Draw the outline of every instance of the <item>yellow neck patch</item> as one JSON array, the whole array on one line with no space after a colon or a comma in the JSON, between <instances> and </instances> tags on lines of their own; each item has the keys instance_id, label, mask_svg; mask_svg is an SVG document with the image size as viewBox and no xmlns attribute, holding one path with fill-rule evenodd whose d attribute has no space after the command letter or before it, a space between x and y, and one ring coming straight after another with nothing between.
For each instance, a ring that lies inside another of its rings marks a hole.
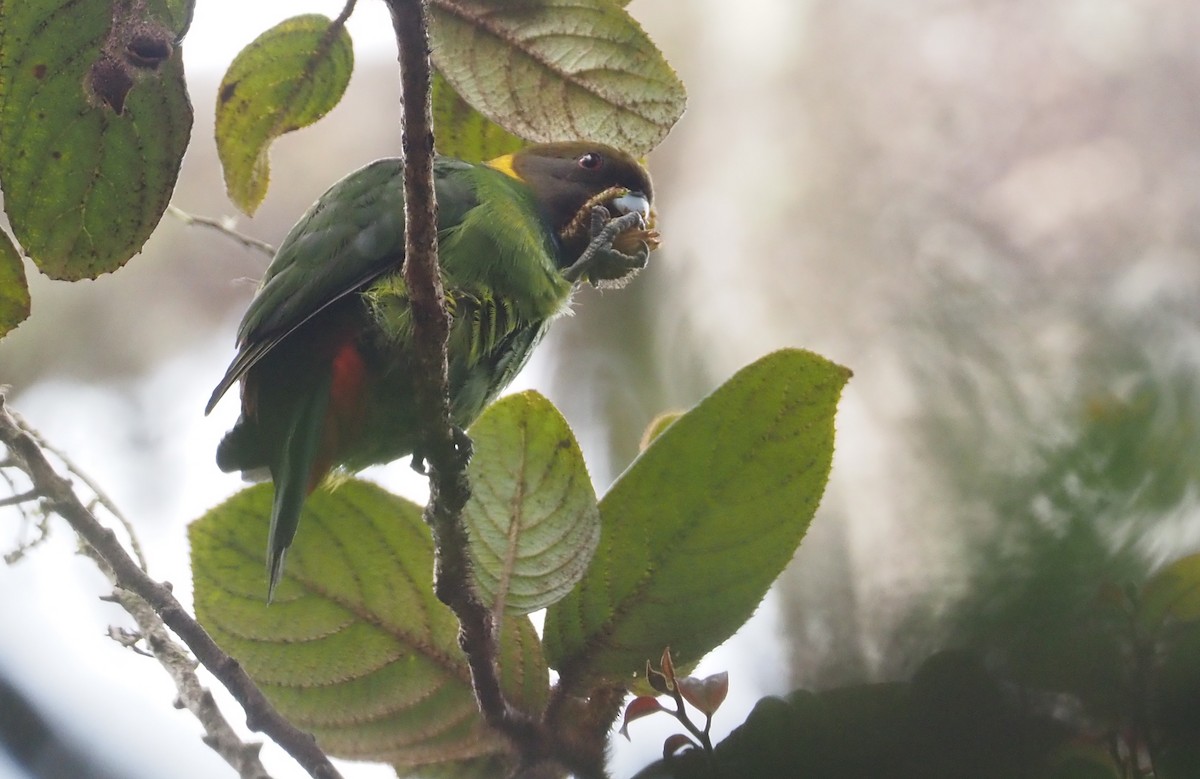
<instances>
[{"instance_id":1,"label":"yellow neck patch","mask_svg":"<svg viewBox=\"0 0 1200 779\"><path fill-rule=\"evenodd\" d=\"M515 171L514 164L515 155L511 153L497 157L484 163L490 167L501 172L518 181L524 181L522 177Z\"/></svg>"}]
</instances>

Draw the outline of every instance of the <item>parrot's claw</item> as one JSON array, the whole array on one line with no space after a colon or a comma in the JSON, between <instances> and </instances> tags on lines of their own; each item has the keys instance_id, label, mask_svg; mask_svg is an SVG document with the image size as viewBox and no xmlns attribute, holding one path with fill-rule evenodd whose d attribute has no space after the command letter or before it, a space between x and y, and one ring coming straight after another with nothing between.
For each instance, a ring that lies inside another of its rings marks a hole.
<instances>
[{"instance_id":1,"label":"parrot's claw","mask_svg":"<svg viewBox=\"0 0 1200 779\"><path fill-rule=\"evenodd\" d=\"M645 230L645 221L639 212L630 212L612 219L607 209L599 205L592 212L590 231L591 241L577 261L563 271L564 277L570 282L586 281L595 286L618 284L625 281L635 272L646 266L650 249L648 244L642 241L634 254L627 254L613 247L616 239L628 230Z\"/></svg>"},{"instance_id":2,"label":"parrot's claw","mask_svg":"<svg viewBox=\"0 0 1200 779\"><path fill-rule=\"evenodd\" d=\"M473 454L473 443L466 431L456 425L451 425L451 436L453 447L453 455L456 459L455 467L465 467ZM427 459L425 449L417 446L413 451L411 459L411 466L414 471L423 476L428 476L433 463Z\"/></svg>"},{"instance_id":3,"label":"parrot's claw","mask_svg":"<svg viewBox=\"0 0 1200 779\"><path fill-rule=\"evenodd\" d=\"M460 467L465 467L470 460L473 454L473 442L465 430L456 425L452 425L451 430L456 455L459 459L459 463Z\"/></svg>"}]
</instances>

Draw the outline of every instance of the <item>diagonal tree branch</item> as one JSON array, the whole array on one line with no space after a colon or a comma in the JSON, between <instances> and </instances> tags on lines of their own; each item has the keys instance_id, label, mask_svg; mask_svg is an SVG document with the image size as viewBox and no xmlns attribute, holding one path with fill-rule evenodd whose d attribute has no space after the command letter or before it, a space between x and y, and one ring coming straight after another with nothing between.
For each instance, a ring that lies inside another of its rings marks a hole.
<instances>
[{"instance_id":1,"label":"diagonal tree branch","mask_svg":"<svg viewBox=\"0 0 1200 779\"><path fill-rule=\"evenodd\" d=\"M116 601L134 606L130 611L146 636L156 656L171 652L166 646L156 646L157 638L166 635L148 616L136 602L141 601L172 631L178 636L200 662L226 687L246 711L248 728L265 734L286 750L315 779L340 779L340 774L320 749L311 735L296 728L278 713L237 662L222 651L204 629L191 617L174 596L169 585L154 581L125 550L112 530L104 526L75 492L70 481L59 473L48 459L35 436L10 413L0 394L0 441L8 450L11 465L25 472L47 509L62 516L88 545L90 556L99 561L114 583ZM250 753L257 747L241 745L241 749L217 750L239 770L256 770L257 756ZM212 714L204 700L205 692L196 706L203 711L202 723ZM209 730L208 736L222 738L221 734ZM186 705L188 690L180 689Z\"/></svg>"}]
</instances>

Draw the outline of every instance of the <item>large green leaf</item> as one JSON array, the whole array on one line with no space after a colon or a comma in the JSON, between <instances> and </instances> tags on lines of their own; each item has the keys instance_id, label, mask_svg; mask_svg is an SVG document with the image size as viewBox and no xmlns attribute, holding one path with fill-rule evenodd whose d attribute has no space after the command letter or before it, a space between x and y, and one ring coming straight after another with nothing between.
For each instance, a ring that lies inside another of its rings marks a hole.
<instances>
[{"instance_id":1,"label":"large green leaf","mask_svg":"<svg viewBox=\"0 0 1200 779\"><path fill-rule=\"evenodd\" d=\"M17 240L42 271L57 279L91 278L116 269L141 249L168 204L190 134L192 113L185 86L181 52L176 40L186 20L178 18L183 7L157 0L134 3L84 2L80 0L0 0L0 185L5 193L4 205Z\"/></svg>"},{"instance_id":2,"label":"large green leaf","mask_svg":"<svg viewBox=\"0 0 1200 779\"><path fill-rule=\"evenodd\" d=\"M748 366L660 433L601 500L602 539L586 575L574 591L547 611L544 636L547 658L570 689L600 679L627 680L669 646L680 667L694 662L733 633L751 614L799 545L823 492L832 460L835 409L849 371L812 353L783 349Z\"/></svg>"},{"instance_id":3,"label":"large green leaf","mask_svg":"<svg viewBox=\"0 0 1200 779\"><path fill-rule=\"evenodd\" d=\"M23 265L20 254L5 232L0 231L0 338L13 329L29 316L31 302Z\"/></svg>"},{"instance_id":4,"label":"large green leaf","mask_svg":"<svg viewBox=\"0 0 1200 779\"><path fill-rule=\"evenodd\" d=\"M263 561L272 496L270 484L245 489L189 526L197 617L223 648L238 660L283 714L300 727L311 730L325 750L340 757L384 761L403 767L451 762L504 752L503 742L485 726L477 710L465 661L457 645L457 621L432 592L432 543L419 507L366 482L350 481L331 491L319 489L308 499L282 581L271 604L265 602L266 582ZM501 668L504 687L518 706L536 714L542 708L548 677L536 635L527 618L507 618L501 641Z\"/></svg>"},{"instance_id":5,"label":"large green leaf","mask_svg":"<svg viewBox=\"0 0 1200 779\"><path fill-rule=\"evenodd\" d=\"M353 47L344 25L314 13L287 19L264 33L239 53L222 79L216 106L216 141L229 196L245 213L253 213L265 197L269 182L269 145L280 135L308 126L325 115L340 101L353 71Z\"/></svg>"},{"instance_id":6,"label":"large green leaf","mask_svg":"<svg viewBox=\"0 0 1200 779\"><path fill-rule=\"evenodd\" d=\"M509 396L492 405L470 428L475 450L469 468L471 497L462 514L470 532L473 569L478 590L496 614L526 614L545 607L560 599L581 579L599 540L600 527L596 496L579 447L566 420L544 396L532 391Z\"/></svg>"},{"instance_id":7,"label":"large green leaf","mask_svg":"<svg viewBox=\"0 0 1200 779\"><path fill-rule=\"evenodd\" d=\"M611 0L547 0L512 2L508 0L432 0L430 5L432 50L436 66L463 99L487 117L517 136L536 141L582 139L606 142L637 155L655 148L683 113L686 101L683 85L650 39L631 16Z\"/></svg>"},{"instance_id":8,"label":"large green leaf","mask_svg":"<svg viewBox=\"0 0 1200 779\"><path fill-rule=\"evenodd\" d=\"M438 153L472 162L486 161L517 150L526 145L524 141L485 117L469 105L435 68L433 75L431 99L434 125L436 129L435 141Z\"/></svg>"}]
</instances>

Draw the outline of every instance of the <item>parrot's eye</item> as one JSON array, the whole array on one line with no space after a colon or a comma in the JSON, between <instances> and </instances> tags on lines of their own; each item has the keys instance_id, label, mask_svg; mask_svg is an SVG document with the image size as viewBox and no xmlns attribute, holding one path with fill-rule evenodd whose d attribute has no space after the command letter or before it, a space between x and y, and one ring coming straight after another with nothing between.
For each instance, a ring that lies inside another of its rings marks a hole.
<instances>
[{"instance_id":1,"label":"parrot's eye","mask_svg":"<svg viewBox=\"0 0 1200 779\"><path fill-rule=\"evenodd\" d=\"M600 154L593 152L588 152L580 157L577 161L579 166L585 170L594 171L599 169L603 163L603 158Z\"/></svg>"}]
</instances>

